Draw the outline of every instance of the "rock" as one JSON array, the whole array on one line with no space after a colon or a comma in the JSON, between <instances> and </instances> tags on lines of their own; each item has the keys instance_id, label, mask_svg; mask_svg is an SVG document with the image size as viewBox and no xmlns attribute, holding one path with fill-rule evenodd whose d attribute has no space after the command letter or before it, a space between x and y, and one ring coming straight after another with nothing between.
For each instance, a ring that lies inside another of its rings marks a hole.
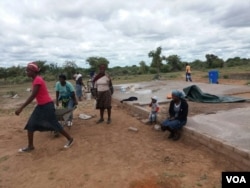
<instances>
[{"instance_id":1,"label":"rock","mask_svg":"<svg viewBox=\"0 0 250 188\"><path fill-rule=\"evenodd\" d=\"M19 98L18 94L16 94L11 98L14 99Z\"/></svg>"},{"instance_id":2,"label":"rock","mask_svg":"<svg viewBox=\"0 0 250 188\"><path fill-rule=\"evenodd\" d=\"M155 130L160 131L161 130L161 126L157 124L155 124L154 127Z\"/></svg>"},{"instance_id":3,"label":"rock","mask_svg":"<svg viewBox=\"0 0 250 188\"><path fill-rule=\"evenodd\" d=\"M129 127L128 130L131 131L138 132L138 129L134 127Z\"/></svg>"}]
</instances>

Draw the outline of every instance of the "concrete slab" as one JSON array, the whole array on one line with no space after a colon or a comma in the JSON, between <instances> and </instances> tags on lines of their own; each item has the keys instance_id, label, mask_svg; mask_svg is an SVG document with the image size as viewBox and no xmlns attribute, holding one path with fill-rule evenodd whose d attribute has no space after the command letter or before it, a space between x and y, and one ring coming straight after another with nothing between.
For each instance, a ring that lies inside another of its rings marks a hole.
<instances>
[{"instance_id":1,"label":"concrete slab","mask_svg":"<svg viewBox=\"0 0 250 188\"><path fill-rule=\"evenodd\" d=\"M192 129L198 131L202 134L206 134L211 136L212 138L222 140L226 143L238 148L240 148L246 151L250 151L250 107L248 108L239 108L226 111L220 111L215 114L202 114L191 117L189 117L189 121L188 126Z\"/></svg>"},{"instance_id":2,"label":"concrete slab","mask_svg":"<svg viewBox=\"0 0 250 188\"><path fill-rule=\"evenodd\" d=\"M215 114L202 114L191 117L188 118L188 122L184 129L185 135L207 146L212 149L216 150L220 153L224 154L235 161L237 161L239 167L245 170L250 168L250 106L247 108L241 108L224 111L220 111ZM172 92L172 90L177 89L183 91L183 88L194 84L201 88L203 92L221 96L230 95L236 95L242 93L250 93L250 86L229 85L200 83L180 81L152 81L150 82L146 82L117 85L115 86L116 90L113 96L116 100L122 100L134 96L138 98L138 101L130 102L126 104L130 110L133 108L138 108L137 113L140 114L146 113L136 105L133 105L134 103L147 104L151 101L151 97L155 95L158 96L158 102L167 102L171 100L166 99L166 95ZM123 90L119 89L123 86Z\"/></svg>"},{"instance_id":3,"label":"concrete slab","mask_svg":"<svg viewBox=\"0 0 250 188\"><path fill-rule=\"evenodd\" d=\"M167 94L171 93L171 91L176 89L179 90L183 91L183 88L187 87L191 85L197 85L203 92L221 96L226 95L238 94L241 93L250 92L250 86L229 85L215 84L209 84L196 82L174 81L163 81L155 80L157 81L145 82L135 83L115 85L114 87L116 91L114 94L114 98L121 100L133 96L137 97L138 99L137 103L149 103L151 99L150 98L155 95L158 96L159 102L164 102L169 101L166 97Z\"/></svg>"}]
</instances>

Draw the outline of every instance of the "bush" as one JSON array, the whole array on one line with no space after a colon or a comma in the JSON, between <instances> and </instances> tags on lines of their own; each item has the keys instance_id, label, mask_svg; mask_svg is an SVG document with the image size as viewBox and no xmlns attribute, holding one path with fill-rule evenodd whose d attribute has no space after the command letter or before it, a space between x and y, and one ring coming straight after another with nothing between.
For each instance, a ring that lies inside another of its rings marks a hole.
<instances>
[{"instance_id":1,"label":"bush","mask_svg":"<svg viewBox=\"0 0 250 188\"><path fill-rule=\"evenodd\" d=\"M171 72L170 71L170 66L166 64L167 65L164 65L162 66L160 71L163 73Z\"/></svg>"},{"instance_id":2,"label":"bush","mask_svg":"<svg viewBox=\"0 0 250 188\"><path fill-rule=\"evenodd\" d=\"M223 75L224 80L225 79L228 79L230 77L227 75Z\"/></svg>"},{"instance_id":3,"label":"bush","mask_svg":"<svg viewBox=\"0 0 250 188\"><path fill-rule=\"evenodd\" d=\"M11 97L17 94L17 92L13 91L8 91L7 94L8 95L12 96Z\"/></svg>"},{"instance_id":4,"label":"bush","mask_svg":"<svg viewBox=\"0 0 250 188\"><path fill-rule=\"evenodd\" d=\"M31 81L29 80L31 79L25 76L18 76L16 77L11 77L7 79L6 80L6 84L21 84L27 82Z\"/></svg>"},{"instance_id":5,"label":"bush","mask_svg":"<svg viewBox=\"0 0 250 188\"><path fill-rule=\"evenodd\" d=\"M150 67L149 71L151 75L152 74L157 74L157 69L155 68Z\"/></svg>"},{"instance_id":6,"label":"bush","mask_svg":"<svg viewBox=\"0 0 250 188\"><path fill-rule=\"evenodd\" d=\"M58 79L58 77L54 75L50 75L47 74L42 76L43 77L45 81L57 81Z\"/></svg>"}]
</instances>

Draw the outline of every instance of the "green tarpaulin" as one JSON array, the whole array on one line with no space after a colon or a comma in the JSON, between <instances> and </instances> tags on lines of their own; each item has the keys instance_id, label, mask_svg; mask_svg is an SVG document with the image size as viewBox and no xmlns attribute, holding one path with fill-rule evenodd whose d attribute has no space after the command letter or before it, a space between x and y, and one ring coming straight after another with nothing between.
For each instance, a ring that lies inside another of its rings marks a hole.
<instances>
[{"instance_id":1,"label":"green tarpaulin","mask_svg":"<svg viewBox=\"0 0 250 188\"><path fill-rule=\"evenodd\" d=\"M206 93L203 93L200 88L196 85L192 85L192 86L187 87L183 89L184 93L185 93L187 98L192 101L198 102L211 103L227 103L238 102L242 102L246 101L246 99L238 98L239 97L223 96L219 96Z\"/></svg>"}]
</instances>

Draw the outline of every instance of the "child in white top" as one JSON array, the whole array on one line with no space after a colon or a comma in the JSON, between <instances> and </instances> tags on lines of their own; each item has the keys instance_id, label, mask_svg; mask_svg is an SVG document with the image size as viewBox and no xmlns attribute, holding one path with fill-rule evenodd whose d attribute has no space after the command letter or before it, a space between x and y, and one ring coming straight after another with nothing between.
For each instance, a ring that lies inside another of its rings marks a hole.
<instances>
[{"instance_id":1,"label":"child in white top","mask_svg":"<svg viewBox=\"0 0 250 188\"><path fill-rule=\"evenodd\" d=\"M152 100L150 104L148 105L151 107L151 111L149 115L149 124L151 124L156 123L157 119L157 115L160 108L159 109L159 105L157 101L158 100L157 96L155 96L151 98Z\"/></svg>"}]
</instances>

